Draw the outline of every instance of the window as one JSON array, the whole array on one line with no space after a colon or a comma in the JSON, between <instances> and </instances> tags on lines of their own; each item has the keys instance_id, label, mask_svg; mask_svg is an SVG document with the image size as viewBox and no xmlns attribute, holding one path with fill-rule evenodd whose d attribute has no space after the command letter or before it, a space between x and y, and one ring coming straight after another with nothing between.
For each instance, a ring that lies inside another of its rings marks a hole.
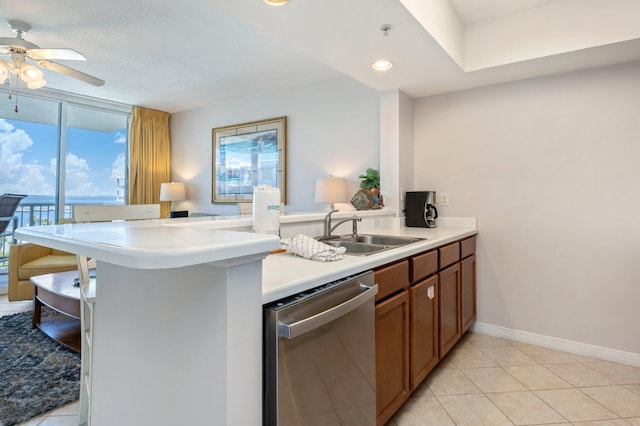
<instances>
[{"instance_id":1,"label":"window","mask_svg":"<svg viewBox=\"0 0 640 426\"><path fill-rule=\"evenodd\" d=\"M65 192L65 205L82 204L125 204L125 190L128 116L69 104L67 111L66 145L64 160Z\"/></svg>"},{"instance_id":2,"label":"window","mask_svg":"<svg viewBox=\"0 0 640 426\"><path fill-rule=\"evenodd\" d=\"M0 92L0 193L16 193L29 195L22 201L18 217L21 226L48 224L71 218L71 205L76 204L122 204L126 202L128 146L127 140L130 107L103 105L95 100L82 104L82 100L41 98L20 94L9 100L6 93ZM19 112L15 112L17 101L19 106Z\"/></svg>"}]
</instances>

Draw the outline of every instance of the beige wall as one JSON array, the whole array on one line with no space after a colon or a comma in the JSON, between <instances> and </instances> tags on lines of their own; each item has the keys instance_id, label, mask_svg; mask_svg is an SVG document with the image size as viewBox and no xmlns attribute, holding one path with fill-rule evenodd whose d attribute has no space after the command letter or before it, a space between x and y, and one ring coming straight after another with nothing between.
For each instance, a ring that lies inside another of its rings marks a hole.
<instances>
[{"instance_id":1,"label":"beige wall","mask_svg":"<svg viewBox=\"0 0 640 426\"><path fill-rule=\"evenodd\" d=\"M228 100L218 104L171 115L172 159L172 180L187 184L187 201L177 202L177 208L196 212L226 215L239 213L236 204L211 204L212 146L212 128L287 115L287 212L318 211L328 208L328 203L314 203L315 179L331 175L347 178L351 194L357 192L359 185L358 176L364 173L368 167L378 168L379 162L378 142L380 138L378 122L379 112L378 93L352 79L345 77L293 88Z\"/></svg>"},{"instance_id":2,"label":"beige wall","mask_svg":"<svg viewBox=\"0 0 640 426\"><path fill-rule=\"evenodd\" d=\"M476 216L480 233L478 252L478 322L639 354L640 350L640 95L640 62L629 65L531 80L415 100L415 189L435 189L449 194L449 207L440 206L441 214L451 216Z\"/></svg>"}]
</instances>

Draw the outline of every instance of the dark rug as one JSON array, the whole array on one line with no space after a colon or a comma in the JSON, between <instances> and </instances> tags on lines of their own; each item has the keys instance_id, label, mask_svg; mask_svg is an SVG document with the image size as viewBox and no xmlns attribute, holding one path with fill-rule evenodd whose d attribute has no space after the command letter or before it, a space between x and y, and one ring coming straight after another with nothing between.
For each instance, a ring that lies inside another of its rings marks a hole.
<instances>
[{"instance_id":1,"label":"dark rug","mask_svg":"<svg viewBox=\"0 0 640 426\"><path fill-rule=\"evenodd\" d=\"M8 426L20 424L32 418L78 400L80 384L80 355L63 347L37 329L31 329L31 311L7 316L0 317L0 426ZM43 315L53 315L43 308Z\"/></svg>"}]
</instances>

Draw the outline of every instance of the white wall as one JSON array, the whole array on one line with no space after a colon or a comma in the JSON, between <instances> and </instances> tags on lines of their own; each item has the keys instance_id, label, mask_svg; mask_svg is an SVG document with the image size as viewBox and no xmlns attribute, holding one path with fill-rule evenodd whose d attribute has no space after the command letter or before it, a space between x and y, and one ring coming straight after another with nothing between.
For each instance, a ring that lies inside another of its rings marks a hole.
<instances>
[{"instance_id":1,"label":"white wall","mask_svg":"<svg viewBox=\"0 0 640 426\"><path fill-rule=\"evenodd\" d=\"M237 205L211 204L212 128L287 115L287 212L316 211L326 209L327 205L314 202L315 179L331 175L348 178L351 193L356 193L359 184L358 175L363 174L368 167L379 168L379 128L378 124L379 108L379 98L378 93L349 78L342 78L304 86L295 89L236 99L209 107L173 114L170 121L172 142L172 179L187 183L188 200L177 205L177 209L218 214L238 214Z\"/></svg>"},{"instance_id":2,"label":"white wall","mask_svg":"<svg viewBox=\"0 0 640 426\"><path fill-rule=\"evenodd\" d=\"M410 190L413 185L414 170L413 157L414 134L413 115L413 99L400 90L392 90L381 93L380 98L380 160L381 192L384 198L385 208L392 210L396 216L404 216L403 209L404 209L403 190Z\"/></svg>"},{"instance_id":3,"label":"white wall","mask_svg":"<svg viewBox=\"0 0 640 426\"><path fill-rule=\"evenodd\" d=\"M415 189L432 189L449 194L449 207L440 207L441 214L451 216L477 216L479 230L478 263L478 322L640 354L640 166L640 62L630 65L562 75L419 99L415 103Z\"/></svg>"}]
</instances>

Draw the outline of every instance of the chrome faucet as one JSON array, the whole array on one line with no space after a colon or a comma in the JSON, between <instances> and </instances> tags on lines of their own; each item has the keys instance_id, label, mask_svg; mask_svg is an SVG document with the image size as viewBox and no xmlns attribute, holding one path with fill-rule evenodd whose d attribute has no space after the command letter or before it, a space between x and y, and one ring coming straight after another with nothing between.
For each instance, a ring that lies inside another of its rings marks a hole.
<instances>
[{"instance_id":1,"label":"chrome faucet","mask_svg":"<svg viewBox=\"0 0 640 426\"><path fill-rule=\"evenodd\" d=\"M340 225L348 221L352 221L352 235L356 236L358 232L357 229L357 222L362 221L362 218L355 215L351 218L343 219L332 225L332 220L331 215L339 210L335 209L330 211L324 218L324 231L323 238L327 238L331 237L331 233Z\"/></svg>"}]
</instances>

